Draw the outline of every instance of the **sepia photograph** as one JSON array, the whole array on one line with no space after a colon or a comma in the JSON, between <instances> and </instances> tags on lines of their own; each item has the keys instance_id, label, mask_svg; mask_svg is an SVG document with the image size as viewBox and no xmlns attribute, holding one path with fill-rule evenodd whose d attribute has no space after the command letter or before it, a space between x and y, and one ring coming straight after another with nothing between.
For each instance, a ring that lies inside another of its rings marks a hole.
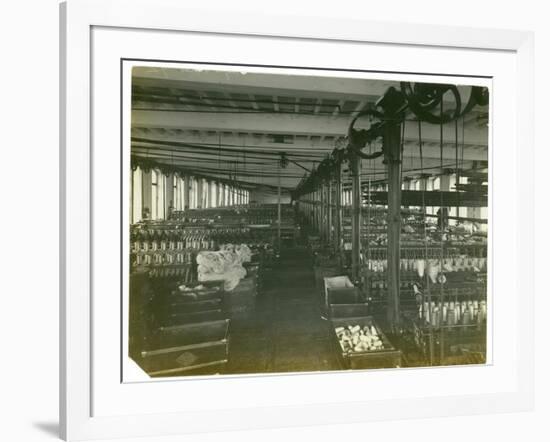
<instances>
[{"instance_id":1,"label":"sepia photograph","mask_svg":"<svg viewBox=\"0 0 550 442\"><path fill-rule=\"evenodd\" d=\"M452 17L431 5L375 10L359 5L304 8L232 4L194 6L171 0L66 0L59 8L59 115L38 108L37 143L28 143L24 130L10 131L42 155L35 158L26 147L18 148L59 187L59 217L41 216L49 224L45 240L58 236L59 272L47 267L53 259L40 260L40 295L47 277L58 281L59 305L44 297L43 308L26 310L56 324L53 337L40 334L40 348L59 359L51 368L59 372L59 434L65 440L168 437L246 439L289 439L380 438L463 438L463 432L448 432L449 417L480 439L513 438L543 422L537 358L544 345L544 307L534 308L544 264L536 224L545 223L535 170L548 164L537 157L535 123L544 114L536 83L534 32L520 12L471 14L472 8L459 8ZM58 175L45 165L44 134L59 127ZM20 167L10 182L30 184L33 193L46 182L34 172L21 181ZM18 294L29 268L7 255L26 275L16 279L13 292ZM36 77L36 69L14 67L17 75ZM44 342L57 338L58 352L46 350ZM430 419L430 431L417 430L421 419ZM39 326L30 328L35 348ZM26 256L32 248L10 247ZM55 383L38 382L56 391ZM30 119L22 112L27 133Z\"/></svg>"},{"instance_id":2,"label":"sepia photograph","mask_svg":"<svg viewBox=\"0 0 550 442\"><path fill-rule=\"evenodd\" d=\"M134 62L130 75L121 80L130 84L131 96L122 113L129 121L129 134L121 142L124 185L122 198L123 272L129 282L120 295L128 307L122 332L129 358L150 378L228 375L243 375L463 366L490 363L491 277L490 228L490 82L486 79L445 76L210 64Z\"/></svg>"}]
</instances>

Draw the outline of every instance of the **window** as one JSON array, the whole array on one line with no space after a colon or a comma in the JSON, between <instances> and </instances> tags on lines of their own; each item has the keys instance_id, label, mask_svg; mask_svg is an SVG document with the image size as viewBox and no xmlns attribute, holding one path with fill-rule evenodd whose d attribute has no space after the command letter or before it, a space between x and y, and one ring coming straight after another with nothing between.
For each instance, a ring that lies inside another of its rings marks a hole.
<instances>
[{"instance_id":1,"label":"window","mask_svg":"<svg viewBox=\"0 0 550 442\"><path fill-rule=\"evenodd\" d=\"M141 221L142 215L143 196L142 191L142 171L139 167L131 173L132 180L131 189L131 223L136 223Z\"/></svg>"},{"instance_id":2,"label":"window","mask_svg":"<svg viewBox=\"0 0 550 442\"><path fill-rule=\"evenodd\" d=\"M174 210L180 210L179 203L179 178L177 175L173 175L173 204Z\"/></svg>"},{"instance_id":3,"label":"window","mask_svg":"<svg viewBox=\"0 0 550 442\"><path fill-rule=\"evenodd\" d=\"M206 179L202 179L202 193L201 198L202 202L201 203L201 207L206 208L210 207L210 199L209 201L210 191L209 183Z\"/></svg>"},{"instance_id":4,"label":"window","mask_svg":"<svg viewBox=\"0 0 550 442\"><path fill-rule=\"evenodd\" d=\"M425 178L426 191L430 191L434 190L434 178Z\"/></svg>"},{"instance_id":5,"label":"window","mask_svg":"<svg viewBox=\"0 0 550 442\"><path fill-rule=\"evenodd\" d=\"M165 192L166 178L164 174L158 170L151 170L151 220L161 219L165 219Z\"/></svg>"},{"instance_id":6,"label":"window","mask_svg":"<svg viewBox=\"0 0 550 442\"><path fill-rule=\"evenodd\" d=\"M184 210L184 198L185 180L175 174L173 179L174 185L174 208L179 211Z\"/></svg>"},{"instance_id":7,"label":"window","mask_svg":"<svg viewBox=\"0 0 550 442\"><path fill-rule=\"evenodd\" d=\"M158 189L158 174L156 170L151 170L151 219L153 220L157 219L157 209Z\"/></svg>"},{"instance_id":8,"label":"window","mask_svg":"<svg viewBox=\"0 0 550 442\"><path fill-rule=\"evenodd\" d=\"M217 184L215 181L211 181L209 184L210 188L210 207L217 207Z\"/></svg>"}]
</instances>

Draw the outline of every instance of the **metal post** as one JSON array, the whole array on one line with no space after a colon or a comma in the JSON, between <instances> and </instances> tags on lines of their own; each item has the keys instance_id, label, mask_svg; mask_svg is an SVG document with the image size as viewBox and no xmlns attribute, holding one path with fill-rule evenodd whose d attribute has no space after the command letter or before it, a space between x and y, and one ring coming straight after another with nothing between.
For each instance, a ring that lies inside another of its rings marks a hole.
<instances>
[{"instance_id":1,"label":"metal post","mask_svg":"<svg viewBox=\"0 0 550 442\"><path fill-rule=\"evenodd\" d=\"M360 256L360 230L361 222L360 218L361 212L361 197L360 174L360 160L357 155L353 154L350 159L350 168L352 183L352 206L351 210L352 216L352 279L355 283L359 278Z\"/></svg>"},{"instance_id":2,"label":"metal post","mask_svg":"<svg viewBox=\"0 0 550 442\"><path fill-rule=\"evenodd\" d=\"M321 183L321 186L318 191L319 206L319 231L322 238L324 234L323 229L323 212L324 214L323 205L323 188Z\"/></svg>"},{"instance_id":3,"label":"metal post","mask_svg":"<svg viewBox=\"0 0 550 442\"><path fill-rule=\"evenodd\" d=\"M277 243L279 252L280 254L281 242L281 184L280 167L278 170L278 189L277 210L277 215L278 219L277 224Z\"/></svg>"},{"instance_id":4,"label":"metal post","mask_svg":"<svg viewBox=\"0 0 550 442\"><path fill-rule=\"evenodd\" d=\"M329 179L327 186L327 231L328 235L327 240L329 244L331 244L333 235L332 231L333 227L333 198L332 194L333 188L332 183L332 179Z\"/></svg>"},{"instance_id":5,"label":"metal post","mask_svg":"<svg viewBox=\"0 0 550 442\"><path fill-rule=\"evenodd\" d=\"M319 226L320 228L319 217L319 192L317 188L314 192L314 210L315 214L314 218L315 222L315 228L317 233L320 237L320 233Z\"/></svg>"},{"instance_id":6,"label":"metal post","mask_svg":"<svg viewBox=\"0 0 550 442\"><path fill-rule=\"evenodd\" d=\"M321 184L319 190L319 199L320 203L319 208L320 213L319 222L319 229L321 240L325 240L325 210L324 199L325 201L324 194L324 182L321 182Z\"/></svg>"},{"instance_id":7,"label":"metal post","mask_svg":"<svg viewBox=\"0 0 550 442\"><path fill-rule=\"evenodd\" d=\"M336 213L334 243L335 251L337 254L340 250L341 245L342 215L342 203L341 198L342 194L341 183L341 166L338 162L336 173L335 198L335 205Z\"/></svg>"},{"instance_id":8,"label":"metal post","mask_svg":"<svg viewBox=\"0 0 550 442\"><path fill-rule=\"evenodd\" d=\"M323 212L322 187L320 187L317 191L317 231L319 232L319 236L323 237Z\"/></svg>"},{"instance_id":9,"label":"metal post","mask_svg":"<svg viewBox=\"0 0 550 442\"><path fill-rule=\"evenodd\" d=\"M320 192L320 211L321 215L320 220L320 225L321 237L323 241L326 240L326 211L325 200L326 202L325 193L325 183L323 182L321 183Z\"/></svg>"},{"instance_id":10,"label":"metal post","mask_svg":"<svg viewBox=\"0 0 550 442\"><path fill-rule=\"evenodd\" d=\"M323 188L322 186L323 196L323 229L325 242L329 242L329 218L328 214L329 210L328 185L328 182L323 182Z\"/></svg>"},{"instance_id":11,"label":"metal post","mask_svg":"<svg viewBox=\"0 0 550 442\"><path fill-rule=\"evenodd\" d=\"M400 291L400 244L401 220L401 128L399 123L388 121L384 127L383 140L385 156L384 161L386 165L388 178L388 212L387 216L388 234L387 256L388 264L387 280L388 294L388 304L387 315L389 323L394 327L399 325L400 319L399 309Z\"/></svg>"}]
</instances>

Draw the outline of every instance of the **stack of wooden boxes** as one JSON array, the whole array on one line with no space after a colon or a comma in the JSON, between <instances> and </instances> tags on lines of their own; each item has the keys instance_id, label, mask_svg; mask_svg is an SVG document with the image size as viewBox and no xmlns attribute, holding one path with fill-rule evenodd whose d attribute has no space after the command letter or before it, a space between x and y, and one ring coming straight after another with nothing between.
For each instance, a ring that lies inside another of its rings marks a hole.
<instances>
[{"instance_id":1,"label":"stack of wooden boxes","mask_svg":"<svg viewBox=\"0 0 550 442\"><path fill-rule=\"evenodd\" d=\"M225 293L223 289L223 281L211 281L183 291L176 288L168 293L160 294L155 299L155 313L157 326L153 331L144 348L136 362L152 377L192 374L213 374L222 372L228 361L229 349L229 333L230 319L227 318Z\"/></svg>"}]
</instances>

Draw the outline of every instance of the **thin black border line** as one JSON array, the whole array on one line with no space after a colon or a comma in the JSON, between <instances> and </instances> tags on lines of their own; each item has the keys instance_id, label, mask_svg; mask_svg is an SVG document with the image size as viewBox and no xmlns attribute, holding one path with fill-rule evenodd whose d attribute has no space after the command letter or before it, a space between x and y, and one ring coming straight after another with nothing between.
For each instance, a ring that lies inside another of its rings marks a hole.
<instances>
[{"instance_id":1,"label":"thin black border line","mask_svg":"<svg viewBox=\"0 0 550 442\"><path fill-rule=\"evenodd\" d=\"M120 264L120 329L120 344L121 348L120 355L120 383L123 384L123 373L124 351L123 345L124 341L123 337L124 329L124 314L123 305L124 296L123 292L124 286L123 265L124 261L123 256L123 243L124 239L123 230L123 178L124 174L123 167L123 107L124 77L123 72L124 60L122 57L119 64L120 74L120 107L119 111L120 117L120 129L119 133L120 151L119 159L120 163L120 178L119 182L120 186L119 196L120 200L120 252L120 256L119 260ZM128 317L131 311L128 308ZM128 285L128 298L129 296L129 283Z\"/></svg>"},{"instance_id":2,"label":"thin black border line","mask_svg":"<svg viewBox=\"0 0 550 442\"><path fill-rule=\"evenodd\" d=\"M405 71L378 70L364 69L338 68L330 68L316 67L300 66L278 65L271 65L244 63L214 62L187 61L183 60L146 59L144 58L126 58L122 57L121 61L131 61L154 62L163 63L208 65L227 66L236 66L285 69L324 71L347 72L372 73L394 74L409 75L422 75L442 77L456 77L473 78L492 79L495 77L491 75L454 74Z\"/></svg>"},{"instance_id":3,"label":"thin black border line","mask_svg":"<svg viewBox=\"0 0 550 442\"><path fill-rule=\"evenodd\" d=\"M124 383L123 374L123 363L124 359L123 336L124 331L123 314L123 237L123 160L123 92L124 80L123 70L124 62L129 61L156 63L190 64L195 65L222 66L237 66L282 69L307 70L320 71L343 72L376 73L410 75L423 75L443 77L451 77L480 78L494 80L493 76L458 74L430 73L378 70L369 70L342 68L328 68L296 66L254 64L246 63L211 62L197 61L172 60L121 57L119 66L120 72L120 91L119 98L120 102L119 111L120 117L119 132L120 154L119 158L120 164L120 190L119 194L120 202L120 261L120 334L119 338L121 351L120 352L120 383ZM182 379L177 378L170 381L179 381ZM299 371L292 374L301 374ZM493 364L482 364L486 366ZM202 378L194 380L201 380Z\"/></svg>"}]
</instances>

